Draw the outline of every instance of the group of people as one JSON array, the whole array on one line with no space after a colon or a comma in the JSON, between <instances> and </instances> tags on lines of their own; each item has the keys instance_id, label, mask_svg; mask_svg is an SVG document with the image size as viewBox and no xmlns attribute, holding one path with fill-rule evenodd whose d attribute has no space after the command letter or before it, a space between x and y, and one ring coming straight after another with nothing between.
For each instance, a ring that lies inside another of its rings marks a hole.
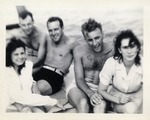
<instances>
[{"instance_id":1,"label":"group of people","mask_svg":"<svg viewBox=\"0 0 150 120\"><path fill-rule=\"evenodd\" d=\"M110 43L106 43L103 41L104 33L101 24L91 18L81 25L81 30L85 42L81 44L74 40L72 40L64 34L64 27L63 20L58 17L50 17L47 22L47 28L49 35L38 27L34 25L34 20L31 12L25 11L19 15L19 24L20 28L14 29L7 32L6 56L6 73L7 71L6 81L8 100L5 111L7 111L10 105L15 107L18 112L50 112L55 111L56 108L67 112L65 106L68 102L74 107L74 112L83 113L87 113L91 112L98 113L104 113L108 112L108 105L116 113L142 113L143 94L142 83L143 85L142 77L143 79L142 66L142 56L140 53L141 45L138 39L131 30L126 30L122 31L115 37L114 44ZM66 98L60 98L58 99L53 96L63 89L65 85L65 90ZM70 84L66 84L65 80L70 81Z\"/></svg>"}]
</instances>

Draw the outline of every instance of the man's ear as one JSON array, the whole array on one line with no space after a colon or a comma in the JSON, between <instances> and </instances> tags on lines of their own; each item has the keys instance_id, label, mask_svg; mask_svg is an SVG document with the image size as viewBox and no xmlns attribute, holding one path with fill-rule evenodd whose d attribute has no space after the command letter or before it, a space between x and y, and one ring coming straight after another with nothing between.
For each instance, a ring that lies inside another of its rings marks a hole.
<instances>
[{"instance_id":1,"label":"man's ear","mask_svg":"<svg viewBox=\"0 0 150 120\"><path fill-rule=\"evenodd\" d=\"M102 32L102 38L106 37L105 36L104 32L103 34Z\"/></svg>"},{"instance_id":2,"label":"man's ear","mask_svg":"<svg viewBox=\"0 0 150 120\"><path fill-rule=\"evenodd\" d=\"M140 49L138 47L137 52L140 52Z\"/></svg>"},{"instance_id":3,"label":"man's ear","mask_svg":"<svg viewBox=\"0 0 150 120\"><path fill-rule=\"evenodd\" d=\"M122 53L119 47L118 49L119 53Z\"/></svg>"},{"instance_id":4,"label":"man's ear","mask_svg":"<svg viewBox=\"0 0 150 120\"><path fill-rule=\"evenodd\" d=\"M64 26L62 26L63 31L64 30Z\"/></svg>"}]
</instances>

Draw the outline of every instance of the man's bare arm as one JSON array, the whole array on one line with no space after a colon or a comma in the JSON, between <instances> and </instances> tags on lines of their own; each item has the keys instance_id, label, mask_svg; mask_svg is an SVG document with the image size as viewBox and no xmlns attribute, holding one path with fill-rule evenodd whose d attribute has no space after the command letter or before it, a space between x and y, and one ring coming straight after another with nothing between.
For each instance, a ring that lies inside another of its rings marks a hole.
<instances>
[{"instance_id":1,"label":"man's bare arm","mask_svg":"<svg viewBox=\"0 0 150 120\"><path fill-rule=\"evenodd\" d=\"M84 78L84 73L82 61L81 62L82 57L81 52L83 50L78 49L78 47L76 47L74 51L74 55L73 53L74 57L75 74L76 82L78 87L90 98L94 93L88 86L85 81Z\"/></svg>"},{"instance_id":2,"label":"man's bare arm","mask_svg":"<svg viewBox=\"0 0 150 120\"><path fill-rule=\"evenodd\" d=\"M40 38L39 48L38 51L37 58L34 62L34 67L33 65L34 70L33 68L33 73L37 72L41 67L43 64L46 56L47 44L47 36L43 36L41 40Z\"/></svg>"}]
</instances>

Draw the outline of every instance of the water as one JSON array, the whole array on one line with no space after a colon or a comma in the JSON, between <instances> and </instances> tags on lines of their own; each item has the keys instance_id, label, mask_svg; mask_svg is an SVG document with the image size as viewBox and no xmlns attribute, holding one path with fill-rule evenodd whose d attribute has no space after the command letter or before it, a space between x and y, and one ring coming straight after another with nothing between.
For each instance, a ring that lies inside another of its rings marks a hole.
<instances>
[{"instance_id":1,"label":"water","mask_svg":"<svg viewBox=\"0 0 150 120\"><path fill-rule=\"evenodd\" d=\"M43 30L47 31L46 27L46 23L49 17L54 16L58 16L63 19L64 23L64 30L65 34L69 36L72 40L76 40L80 42L84 42L83 36L81 32L81 25L89 18L93 18L102 24L102 26L104 33L104 41L112 41L118 32L121 30L131 29L137 36L143 45L143 10L142 8L132 9L131 8L125 9L100 9L62 9L56 8L58 9L42 8L38 8L40 7L35 8L27 6L25 7L34 14L33 15L33 16L35 20L35 23L41 26ZM14 16L17 21L17 19L16 10L14 10ZM10 14L10 19L13 15ZM15 6L14 9L16 9ZM11 20L10 24L12 22ZM16 20L15 24L17 22Z\"/></svg>"},{"instance_id":2,"label":"water","mask_svg":"<svg viewBox=\"0 0 150 120\"><path fill-rule=\"evenodd\" d=\"M35 12L36 13L33 12L35 20L37 23L41 23L46 29L46 22L50 16L58 16L62 18L63 19L65 28L64 29L66 35L67 35L73 39L80 41L84 41L83 38L81 31L81 25L89 18L93 18L102 24L102 27L104 32L105 38L104 36L104 41L112 41L117 33L121 30L131 29L137 36L142 43L143 39L143 10L141 9L131 9L129 10L125 9L111 10L113 9L107 10L100 10L102 9L96 10L76 10L78 9L70 10L64 10L66 9L60 10L55 10L55 11L50 9L46 11L44 10L44 11L37 9L35 10L34 8Z\"/></svg>"}]
</instances>

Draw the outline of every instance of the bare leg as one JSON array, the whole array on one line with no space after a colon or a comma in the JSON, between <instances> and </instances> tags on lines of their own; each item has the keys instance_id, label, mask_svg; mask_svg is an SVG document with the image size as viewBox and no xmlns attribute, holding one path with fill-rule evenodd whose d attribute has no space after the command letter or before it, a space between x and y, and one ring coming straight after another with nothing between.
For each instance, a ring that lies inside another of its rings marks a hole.
<instances>
[{"instance_id":1,"label":"bare leg","mask_svg":"<svg viewBox=\"0 0 150 120\"><path fill-rule=\"evenodd\" d=\"M12 104L14 105L10 105L7 109L6 112L19 112L18 107L17 109L16 105Z\"/></svg>"},{"instance_id":2,"label":"bare leg","mask_svg":"<svg viewBox=\"0 0 150 120\"><path fill-rule=\"evenodd\" d=\"M15 103L12 105L17 106L15 107L19 110L18 111L22 112L21 111L25 106L19 103Z\"/></svg>"},{"instance_id":3,"label":"bare leg","mask_svg":"<svg viewBox=\"0 0 150 120\"><path fill-rule=\"evenodd\" d=\"M60 91L50 96L51 98L60 99L66 99L67 100L65 92L62 88ZM61 111L62 113L62 109L56 106L46 106L45 109L46 107L46 111L52 113ZM67 108L72 108L72 106L67 105L70 103L68 103L64 106L67 110Z\"/></svg>"},{"instance_id":4,"label":"bare leg","mask_svg":"<svg viewBox=\"0 0 150 120\"><path fill-rule=\"evenodd\" d=\"M87 97L79 88L75 87L76 88L73 88L69 91L68 96L69 101L77 110L77 112L82 113L88 113L89 111L88 98Z\"/></svg>"},{"instance_id":5,"label":"bare leg","mask_svg":"<svg viewBox=\"0 0 150 120\"><path fill-rule=\"evenodd\" d=\"M137 104L134 103L134 102L131 102L127 103L123 105L114 105L114 108L116 112L121 113L131 113L131 114L135 113L139 113Z\"/></svg>"},{"instance_id":6,"label":"bare leg","mask_svg":"<svg viewBox=\"0 0 150 120\"><path fill-rule=\"evenodd\" d=\"M94 113L105 113L106 106L106 102L104 101L101 102L101 103L95 106L94 107L93 109Z\"/></svg>"},{"instance_id":7,"label":"bare leg","mask_svg":"<svg viewBox=\"0 0 150 120\"><path fill-rule=\"evenodd\" d=\"M40 91L41 94L44 95L48 95L52 94L52 88L49 83L45 80L40 80L38 81L37 82L37 86Z\"/></svg>"},{"instance_id":8,"label":"bare leg","mask_svg":"<svg viewBox=\"0 0 150 120\"><path fill-rule=\"evenodd\" d=\"M30 107L26 106L28 107L24 107L21 111L23 113L32 113L32 109L31 111Z\"/></svg>"},{"instance_id":9,"label":"bare leg","mask_svg":"<svg viewBox=\"0 0 150 120\"><path fill-rule=\"evenodd\" d=\"M33 113L46 113L43 111L45 110L41 108L43 107L30 107Z\"/></svg>"},{"instance_id":10,"label":"bare leg","mask_svg":"<svg viewBox=\"0 0 150 120\"><path fill-rule=\"evenodd\" d=\"M74 108L70 108L72 109L66 109L68 110L61 112L64 113L77 113L77 110Z\"/></svg>"},{"instance_id":11,"label":"bare leg","mask_svg":"<svg viewBox=\"0 0 150 120\"><path fill-rule=\"evenodd\" d=\"M114 104L114 110L119 113L142 113L142 110L143 106L142 108L143 104L143 89L141 88L140 90L135 93L130 94L126 94L129 95L132 99L132 101L127 103L123 105Z\"/></svg>"}]
</instances>

